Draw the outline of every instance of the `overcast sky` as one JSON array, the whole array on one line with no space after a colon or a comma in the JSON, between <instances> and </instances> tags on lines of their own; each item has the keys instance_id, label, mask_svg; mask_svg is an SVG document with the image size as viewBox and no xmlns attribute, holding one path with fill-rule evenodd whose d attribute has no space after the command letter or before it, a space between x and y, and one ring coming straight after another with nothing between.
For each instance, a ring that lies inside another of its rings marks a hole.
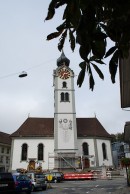
<instances>
[{"instance_id":1,"label":"overcast sky","mask_svg":"<svg viewBox=\"0 0 130 194\"><path fill-rule=\"evenodd\" d=\"M54 32L56 27L61 24L61 18L62 9L57 11L55 18L50 21L44 21L50 0L0 0L0 131L10 134L17 130L28 117L54 117L54 99L53 76L53 71L56 67L56 61L61 55L57 48L58 39L47 42L46 38L49 33ZM75 87L76 109L76 113L77 117L97 117L108 133L122 133L124 130L124 126L125 122L130 120L130 113L121 109L120 100L120 95L119 78L117 74L116 79L116 84L112 84L110 78L108 71L108 65L101 65L101 69L104 73L105 79L103 82L100 78L94 74L96 83L94 91L89 90L87 74L83 85L80 89L76 84L77 76L80 70L78 65L81 60L78 53L78 45L76 48L74 54L71 50L68 43L66 43L64 49L65 56L70 59L70 67L75 73ZM18 77L22 71L26 71L29 75L23 79Z\"/></svg>"}]
</instances>

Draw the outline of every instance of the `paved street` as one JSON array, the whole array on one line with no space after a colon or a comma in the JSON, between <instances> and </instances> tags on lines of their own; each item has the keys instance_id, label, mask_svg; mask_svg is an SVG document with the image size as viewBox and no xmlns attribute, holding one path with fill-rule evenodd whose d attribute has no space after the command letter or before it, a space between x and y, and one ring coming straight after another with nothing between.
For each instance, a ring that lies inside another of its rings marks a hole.
<instances>
[{"instance_id":1,"label":"paved street","mask_svg":"<svg viewBox=\"0 0 130 194\"><path fill-rule=\"evenodd\" d=\"M92 194L129 194L130 192L130 187L127 187L126 179L122 178L114 178L116 179L108 180L96 180L92 181L87 180L83 181L68 181L61 183L51 183L51 189L47 189L46 191L38 191L32 193L34 194L71 194L83 194L87 193Z\"/></svg>"}]
</instances>

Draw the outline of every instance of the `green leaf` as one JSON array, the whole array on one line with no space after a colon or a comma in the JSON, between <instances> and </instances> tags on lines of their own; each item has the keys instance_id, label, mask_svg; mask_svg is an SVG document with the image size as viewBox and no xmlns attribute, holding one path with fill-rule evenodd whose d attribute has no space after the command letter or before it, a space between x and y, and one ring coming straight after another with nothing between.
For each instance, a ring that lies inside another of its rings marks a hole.
<instances>
[{"instance_id":1,"label":"green leaf","mask_svg":"<svg viewBox=\"0 0 130 194\"><path fill-rule=\"evenodd\" d=\"M63 22L61 25L56 28L58 32L59 31L64 30L66 27L66 22Z\"/></svg>"},{"instance_id":2,"label":"green leaf","mask_svg":"<svg viewBox=\"0 0 130 194\"><path fill-rule=\"evenodd\" d=\"M111 75L112 84L113 83L115 83L115 78L117 70L118 64L118 60L119 54L118 49L113 55L109 63L109 71Z\"/></svg>"},{"instance_id":3,"label":"green leaf","mask_svg":"<svg viewBox=\"0 0 130 194\"><path fill-rule=\"evenodd\" d=\"M106 58L112 54L117 48L117 46L114 46L110 48L105 55L105 59Z\"/></svg>"},{"instance_id":4,"label":"green leaf","mask_svg":"<svg viewBox=\"0 0 130 194\"><path fill-rule=\"evenodd\" d=\"M95 83L94 80L92 73L90 76L89 83L90 85L89 86L92 91L93 91Z\"/></svg>"},{"instance_id":5,"label":"green leaf","mask_svg":"<svg viewBox=\"0 0 130 194\"><path fill-rule=\"evenodd\" d=\"M55 32L50 34L47 36L47 40L50 40L58 37L62 32L63 31L58 31L60 32Z\"/></svg>"},{"instance_id":6,"label":"green leaf","mask_svg":"<svg viewBox=\"0 0 130 194\"><path fill-rule=\"evenodd\" d=\"M94 61L100 64L105 64L102 60L98 59L96 59L98 58L94 55L89 58L90 63L92 61Z\"/></svg>"},{"instance_id":7,"label":"green leaf","mask_svg":"<svg viewBox=\"0 0 130 194\"><path fill-rule=\"evenodd\" d=\"M49 5L48 9L47 18L46 16L45 20L49 20L52 19L55 13L55 7L58 1L59 0L52 0Z\"/></svg>"},{"instance_id":8,"label":"green leaf","mask_svg":"<svg viewBox=\"0 0 130 194\"><path fill-rule=\"evenodd\" d=\"M104 76L100 69L99 70L98 66L94 65L96 64L91 63L98 74L101 79L104 80Z\"/></svg>"},{"instance_id":9,"label":"green leaf","mask_svg":"<svg viewBox=\"0 0 130 194\"><path fill-rule=\"evenodd\" d=\"M94 35L94 39L96 40L100 40L108 38L106 37L108 36L104 33L100 31L101 32L96 32Z\"/></svg>"},{"instance_id":10,"label":"green leaf","mask_svg":"<svg viewBox=\"0 0 130 194\"><path fill-rule=\"evenodd\" d=\"M93 77L90 65L88 65L89 79L89 88L93 91L95 83Z\"/></svg>"},{"instance_id":11,"label":"green leaf","mask_svg":"<svg viewBox=\"0 0 130 194\"><path fill-rule=\"evenodd\" d=\"M63 48L65 40L67 36L67 30L65 30L62 34L62 35L59 41L58 46L59 51L61 51Z\"/></svg>"},{"instance_id":12,"label":"green leaf","mask_svg":"<svg viewBox=\"0 0 130 194\"><path fill-rule=\"evenodd\" d=\"M98 59L95 59L95 63L96 62L100 64L105 64L102 60Z\"/></svg>"},{"instance_id":13,"label":"green leaf","mask_svg":"<svg viewBox=\"0 0 130 194\"><path fill-rule=\"evenodd\" d=\"M79 5L79 1L77 0L72 0L74 1L69 1L68 0L67 5L64 12L63 16L63 20L66 19L68 23L70 23L72 27L74 27L76 29L78 25L80 18L81 15Z\"/></svg>"},{"instance_id":14,"label":"green leaf","mask_svg":"<svg viewBox=\"0 0 130 194\"><path fill-rule=\"evenodd\" d=\"M115 53L114 53L112 58L110 59L113 60L118 66L119 54L119 50L116 50Z\"/></svg>"},{"instance_id":15,"label":"green leaf","mask_svg":"<svg viewBox=\"0 0 130 194\"><path fill-rule=\"evenodd\" d=\"M93 42L92 45L92 50L93 54L97 56L97 58L102 59L104 57L106 50L106 41L105 40L101 40L99 41L97 40Z\"/></svg>"},{"instance_id":16,"label":"green leaf","mask_svg":"<svg viewBox=\"0 0 130 194\"><path fill-rule=\"evenodd\" d=\"M85 77L85 69L82 69L79 74L78 76L77 83L78 86L81 87Z\"/></svg>"},{"instance_id":17,"label":"green leaf","mask_svg":"<svg viewBox=\"0 0 130 194\"><path fill-rule=\"evenodd\" d=\"M84 61L79 64L79 65L81 69L85 69L86 71L86 62Z\"/></svg>"},{"instance_id":18,"label":"green leaf","mask_svg":"<svg viewBox=\"0 0 130 194\"><path fill-rule=\"evenodd\" d=\"M45 20L49 20L52 19L55 14L55 9L52 9L48 10L48 13L46 18L45 19Z\"/></svg>"},{"instance_id":19,"label":"green leaf","mask_svg":"<svg viewBox=\"0 0 130 194\"><path fill-rule=\"evenodd\" d=\"M71 30L69 28L69 40L71 47L72 51L74 51L75 47L75 38Z\"/></svg>"},{"instance_id":20,"label":"green leaf","mask_svg":"<svg viewBox=\"0 0 130 194\"><path fill-rule=\"evenodd\" d=\"M88 61L88 58L87 58L90 51L90 49L91 48L87 47L87 45L83 46L80 46L79 51L80 55L83 60Z\"/></svg>"}]
</instances>

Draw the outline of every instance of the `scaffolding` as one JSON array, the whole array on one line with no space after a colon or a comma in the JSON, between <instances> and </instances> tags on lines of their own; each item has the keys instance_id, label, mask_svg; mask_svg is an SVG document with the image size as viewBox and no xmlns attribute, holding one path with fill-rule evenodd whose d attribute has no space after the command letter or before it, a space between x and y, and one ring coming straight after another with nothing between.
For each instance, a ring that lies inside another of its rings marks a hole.
<instances>
[{"instance_id":1,"label":"scaffolding","mask_svg":"<svg viewBox=\"0 0 130 194\"><path fill-rule=\"evenodd\" d=\"M88 159L93 157L95 157L91 155L85 156L86 155L82 156L76 155L76 153L72 152L74 153L65 152L67 153L61 152L57 153L49 153L48 156L48 170L50 170L55 169L60 171L69 170L69 171L72 170L72 171L83 170L84 168L84 163L85 159Z\"/></svg>"},{"instance_id":2,"label":"scaffolding","mask_svg":"<svg viewBox=\"0 0 130 194\"><path fill-rule=\"evenodd\" d=\"M75 156L75 153L49 153L48 156L48 167L49 171L51 169L56 169L61 171L69 169L69 170L71 169L75 171L78 169L76 168L79 168L80 159L79 156Z\"/></svg>"}]
</instances>

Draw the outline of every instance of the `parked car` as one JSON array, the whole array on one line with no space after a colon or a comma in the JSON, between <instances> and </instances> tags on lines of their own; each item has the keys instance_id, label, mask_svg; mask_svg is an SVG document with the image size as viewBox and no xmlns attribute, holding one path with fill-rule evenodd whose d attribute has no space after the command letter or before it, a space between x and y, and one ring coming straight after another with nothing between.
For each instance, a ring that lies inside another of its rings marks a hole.
<instances>
[{"instance_id":1,"label":"parked car","mask_svg":"<svg viewBox=\"0 0 130 194\"><path fill-rule=\"evenodd\" d=\"M11 173L7 173L1 172L0 175L0 194L5 194L10 193L11 194L15 193L15 183L13 177Z\"/></svg>"},{"instance_id":2,"label":"parked car","mask_svg":"<svg viewBox=\"0 0 130 194\"><path fill-rule=\"evenodd\" d=\"M13 176L15 183L15 193L19 193L23 192L29 194L31 193L32 189L32 183L28 176L23 174L13 174Z\"/></svg>"},{"instance_id":3,"label":"parked car","mask_svg":"<svg viewBox=\"0 0 130 194\"><path fill-rule=\"evenodd\" d=\"M64 180L64 174L61 172L47 172L49 173L44 173L45 177L46 177L46 181L49 182L50 180L50 182L54 182L55 183L60 182ZM51 180L50 179L51 176Z\"/></svg>"},{"instance_id":4,"label":"parked car","mask_svg":"<svg viewBox=\"0 0 130 194\"><path fill-rule=\"evenodd\" d=\"M27 175L31 180L32 184L32 191L37 190L35 189L39 189L46 190L47 188L46 179L44 175L43 174L43 173L32 172L28 172Z\"/></svg>"}]
</instances>

